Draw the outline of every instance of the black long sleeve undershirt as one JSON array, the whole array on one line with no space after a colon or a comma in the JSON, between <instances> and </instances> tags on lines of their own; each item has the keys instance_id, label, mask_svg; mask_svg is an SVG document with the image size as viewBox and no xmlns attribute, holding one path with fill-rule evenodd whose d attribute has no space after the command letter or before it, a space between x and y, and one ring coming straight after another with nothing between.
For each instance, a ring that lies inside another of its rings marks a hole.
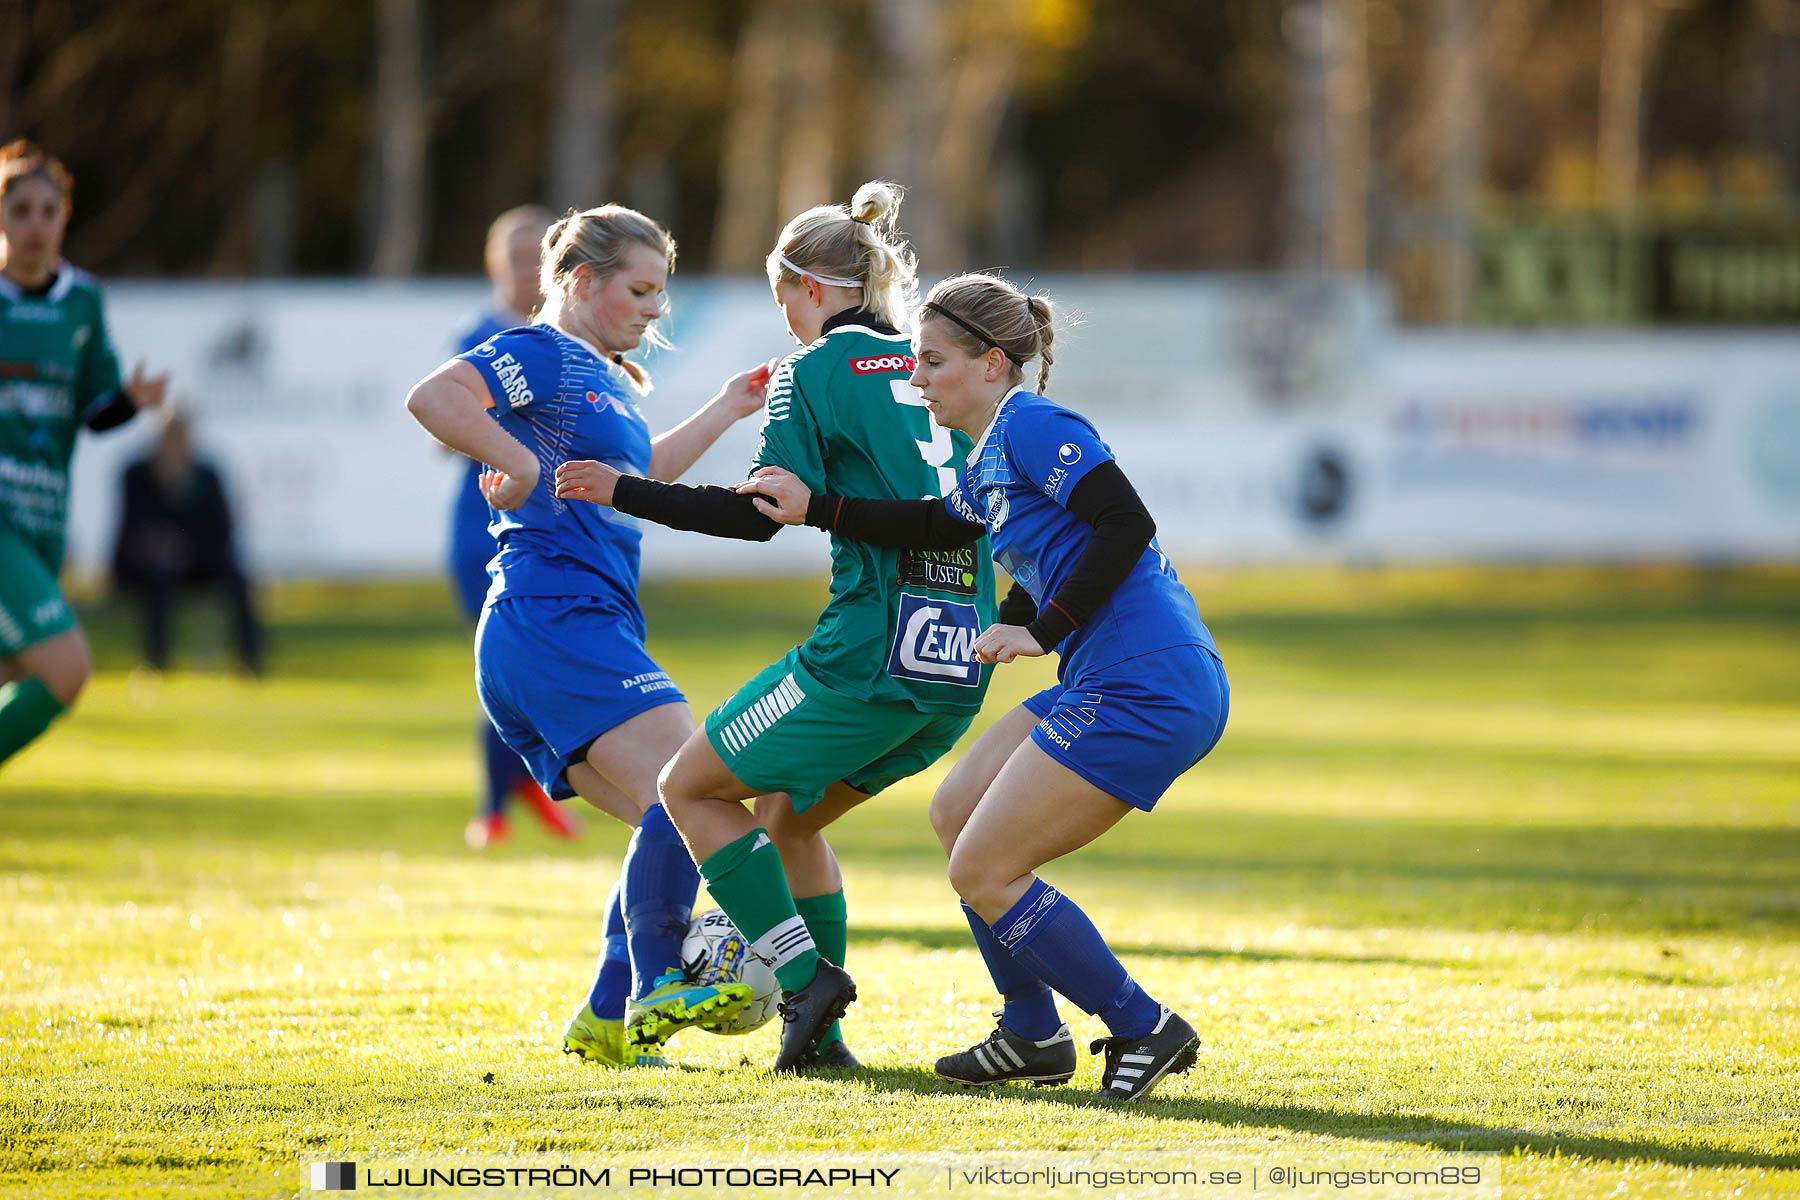
<instances>
[{"instance_id":1,"label":"black long sleeve undershirt","mask_svg":"<svg viewBox=\"0 0 1800 1200\"><path fill-rule=\"evenodd\" d=\"M689 486L626 475L616 480L612 506L618 511L676 529L741 540L769 541L783 526L756 509L753 496L718 486Z\"/></svg>"},{"instance_id":2,"label":"black long sleeve undershirt","mask_svg":"<svg viewBox=\"0 0 1800 1200\"><path fill-rule=\"evenodd\" d=\"M1035 640L1048 652L1095 613L1124 581L1156 533L1155 523L1117 463L1109 461L1093 468L1074 488L1065 507L1094 530L1094 534L1061 587L1025 626ZM917 549L945 549L970 544L985 532L985 527L953 517L940 500L894 501L845 498L822 493L814 496L808 507L807 524L871 543Z\"/></svg>"},{"instance_id":3,"label":"black long sleeve undershirt","mask_svg":"<svg viewBox=\"0 0 1800 1200\"><path fill-rule=\"evenodd\" d=\"M87 428L95 432L103 432L127 423L136 415L137 409L124 389L112 393L105 403L94 409L83 421Z\"/></svg>"}]
</instances>

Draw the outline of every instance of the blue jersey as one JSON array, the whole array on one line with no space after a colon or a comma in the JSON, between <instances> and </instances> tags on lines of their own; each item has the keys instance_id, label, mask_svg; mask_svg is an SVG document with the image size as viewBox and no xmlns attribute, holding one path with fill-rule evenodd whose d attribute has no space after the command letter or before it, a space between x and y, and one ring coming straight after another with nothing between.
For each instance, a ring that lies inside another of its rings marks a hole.
<instances>
[{"instance_id":1,"label":"blue jersey","mask_svg":"<svg viewBox=\"0 0 1800 1200\"><path fill-rule=\"evenodd\" d=\"M478 479L486 464L465 458L465 469L460 478L452 512L449 545L451 575L458 599L467 618L473 621L478 615L490 582L487 565L497 549L488 528L493 514L478 487ZM472 350L490 338L520 323L517 314L499 309L490 309L483 312L455 338L455 352L461 354Z\"/></svg>"},{"instance_id":2,"label":"blue jersey","mask_svg":"<svg viewBox=\"0 0 1800 1200\"><path fill-rule=\"evenodd\" d=\"M611 602L643 633L643 618L635 595L639 576L641 533L633 519L585 501L566 502L554 496L555 467L570 459L595 459L628 474L647 475L651 451L650 435L626 373L589 343L546 324L506 330L459 357L475 366L488 385L493 414L503 428L536 455L540 469L539 483L523 505L511 512L495 512L489 530L499 542L487 603L509 596L591 596Z\"/></svg>"},{"instance_id":3,"label":"blue jersey","mask_svg":"<svg viewBox=\"0 0 1800 1200\"><path fill-rule=\"evenodd\" d=\"M1090 470L1115 457L1086 417L1017 387L1003 398L990 426L963 466L957 487L944 499L947 509L964 520L987 526L997 561L1043 607L1069 577L1092 536L1093 528L1063 507L1075 487ZM1175 646L1198 645L1217 655L1216 647L1189 594L1154 538L1124 581L1097 611L1059 644L1059 678L1074 681L1096 668Z\"/></svg>"}]
</instances>

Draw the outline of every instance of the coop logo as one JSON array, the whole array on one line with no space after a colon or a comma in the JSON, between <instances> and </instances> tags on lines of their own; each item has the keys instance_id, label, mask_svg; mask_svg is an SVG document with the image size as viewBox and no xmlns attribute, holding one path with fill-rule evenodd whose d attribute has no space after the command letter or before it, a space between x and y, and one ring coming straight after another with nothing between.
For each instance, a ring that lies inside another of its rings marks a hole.
<instances>
[{"instance_id":1,"label":"coop logo","mask_svg":"<svg viewBox=\"0 0 1800 1200\"><path fill-rule=\"evenodd\" d=\"M896 633L887 670L895 678L972 687L979 685L979 666L974 659L973 644L982 629L976 606L901 593Z\"/></svg>"},{"instance_id":2,"label":"coop logo","mask_svg":"<svg viewBox=\"0 0 1800 1200\"><path fill-rule=\"evenodd\" d=\"M311 1186L313 1190L352 1191L357 1189L357 1179L356 1164L352 1162L328 1162L311 1164Z\"/></svg>"},{"instance_id":3,"label":"coop logo","mask_svg":"<svg viewBox=\"0 0 1800 1200\"><path fill-rule=\"evenodd\" d=\"M850 366L855 374L886 373L904 371L910 374L916 370L917 362L913 356L905 355L889 355L850 360Z\"/></svg>"}]
</instances>

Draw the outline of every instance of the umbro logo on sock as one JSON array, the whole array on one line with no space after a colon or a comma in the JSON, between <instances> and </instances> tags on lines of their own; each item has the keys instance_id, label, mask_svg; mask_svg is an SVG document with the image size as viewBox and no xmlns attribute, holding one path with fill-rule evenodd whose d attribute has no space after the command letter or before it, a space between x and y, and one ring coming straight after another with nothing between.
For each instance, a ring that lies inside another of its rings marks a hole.
<instances>
[{"instance_id":1,"label":"umbro logo on sock","mask_svg":"<svg viewBox=\"0 0 1800 1200\"><path fill-rule=\"evenodd\" d=\"M759 832L757 838L752 847L752 852L772 844L770 839L767 834L763 832Z\"/></svg>"}]
</instances>

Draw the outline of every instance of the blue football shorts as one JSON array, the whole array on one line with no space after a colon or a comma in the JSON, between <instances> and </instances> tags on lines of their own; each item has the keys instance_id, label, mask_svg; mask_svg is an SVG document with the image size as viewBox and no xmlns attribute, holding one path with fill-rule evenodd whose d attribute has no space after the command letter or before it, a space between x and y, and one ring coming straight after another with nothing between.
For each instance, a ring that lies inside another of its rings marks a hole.
<instances>
[{"instance_id":1,"label":"blue football shorts","mask_svg":"<svg viewBox=\"0 0 1800 1200\"><path fill-rule=\"evenodd\" d=\"M1165 649L1093 669L1073 681L1058 684L1027 699L1023 705L1040 720L1030 736L1051 757L1103 791L1139 809L1149 812L1172 783L1213 749L1223 733L1229 710L1229 685L1221 660L1203 646L1189 645Z\"/></svg>"},{"instance_id":2,"label":"blue football shorts","mask_svg":"<svg viewBox=\"0 0 1800 1200\"><path fill-rule=\"evenodd\" d=\"M484 609L476 633L476 684L481 703L503 740L523 759L537 781L556 800L575 795L564 774L599 737L638 714L666 704L686 702L683 693L646 652L634 615L621 612L617 602L591 597L502 596Z\"/></svg>"}]
</instances>

